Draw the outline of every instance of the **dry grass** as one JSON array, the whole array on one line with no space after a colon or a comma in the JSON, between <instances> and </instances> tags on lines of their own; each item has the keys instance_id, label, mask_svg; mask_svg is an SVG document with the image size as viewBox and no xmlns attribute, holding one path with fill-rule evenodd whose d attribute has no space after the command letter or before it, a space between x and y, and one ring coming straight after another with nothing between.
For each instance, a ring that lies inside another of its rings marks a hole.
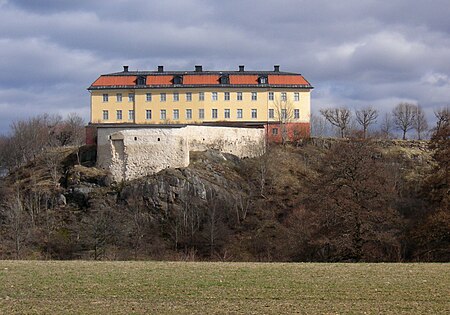
<instances>
[{"instance_id":1,"label":"dry grass","mask_svg":"<svg viewBox=\"0 0 450 315\"><path fill-rule=\"evenodd\" d=\"M206 263L162 262L95 262L73 261L66 262L0 261L0 313L5 314L224 314L423 314L450 314L450 264L314 264Z\"/></svg>"}]
</instances>

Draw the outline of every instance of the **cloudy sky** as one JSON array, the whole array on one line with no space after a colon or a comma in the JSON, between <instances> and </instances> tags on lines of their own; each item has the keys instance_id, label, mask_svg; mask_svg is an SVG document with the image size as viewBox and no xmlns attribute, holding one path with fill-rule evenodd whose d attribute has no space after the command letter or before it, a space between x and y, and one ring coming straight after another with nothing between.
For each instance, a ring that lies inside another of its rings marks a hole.
<instances>
[{"instance_id":1,"label":"cloudy sky","mask_svg":"<svg viewBox=\"0 0 450 315\"><path fill-rule=\"evenodd\" d=\"M390 111L399 101L409 101L422 104L431 120L433 109L450 103L450 0L393 0L387 1L365 0L317 0L313 1L295 0L160 0L0 0L0 133L6 133L12 121L43 113L64 115L70 112L79 112L87 121L89 114L89 94L86 89L100 74L121 71L123 65L129 65L131 70L153 70L160 64L171 70L193 69L195 64L202 64L205 70L236 70L239 64L245 64L247 70L272 70L274 64L281 64L281 70L302 73L313 85L312 103L313 111L329 106L345 106L356 108L366 105L374 105L382 111Z\"/></svg>"}]
</instances>

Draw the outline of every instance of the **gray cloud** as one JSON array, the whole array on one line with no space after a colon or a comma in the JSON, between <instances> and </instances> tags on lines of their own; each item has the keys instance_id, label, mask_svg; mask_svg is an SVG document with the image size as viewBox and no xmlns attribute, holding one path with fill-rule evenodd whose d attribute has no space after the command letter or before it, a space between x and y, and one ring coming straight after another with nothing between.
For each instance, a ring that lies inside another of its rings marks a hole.
<instances>
[{"instance_id":1,"label":"gray cloud","mask_svg":"<svg viewBox=\"0 0 450 315\"><path fill-rule=\"evenodd\" d=\"M169 69L191 69L195 63L210 69L236 69L238 64L245 64L247 69L271 69L274 64L280 64L283 70L301 72L316 88L313 92L312 106L316 110L325 106L344 105L355 107L371 104L387 111L403 100L421 103L431 116L432 109L448 103L450 96L450 31L447 0L412 3L406 0L395 0L383 3L373 0L318 1L288 0L271 1L243 0L216 1L196 0L148 1L144 0L72 1L42 0L0 0L0 133L5 132L12 120L43 112L62 113L78 111L88 118L89 108L89 93L84 89L102 73L120 71L123 64L127 64L133 69L153 69L161 63Z\"/></svg>"}]
</instances>

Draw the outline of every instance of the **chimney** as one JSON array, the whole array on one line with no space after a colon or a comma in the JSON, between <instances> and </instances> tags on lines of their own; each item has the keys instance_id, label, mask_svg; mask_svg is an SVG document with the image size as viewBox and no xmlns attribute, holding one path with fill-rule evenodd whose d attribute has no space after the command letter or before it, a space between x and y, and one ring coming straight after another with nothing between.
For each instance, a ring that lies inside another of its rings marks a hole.
<instances>
[{"instance_id":1,"label":"chimney","mask_svg":"<svg viewBox=\"0 0 450 315\"><path fill-rule=\"evenodd\" d=\"M158 66L158 72L162 73L163 71L164 73L164 66Z\"/></svg>"},{"instance_id":2,"label":"chimney","mask_svg":"<svg viewBox=\"0 0 450 315\"><path fill-rule=\"evenodd\" d=\"M128 70L129 66L123 66L123 72L128 72Z\"/></svg>"},{"instance_id":3,"label":"chimney","mask_svg":"<svg viewBox=\"0 0 450 315\"><path fill-rule=\"evenodd\" d=\"M242 65L239 65L239 72L244 72L244 67L246 66Z\"/></svg>"},{"instance_id":4,"label":"chimney","mask_svg":"<svg viewBox=\"0 0 450 315\"><path fill-rule=\"evenodd\" d=\"M280 70L280 65L274 65L274 72L279 72Z\"/></svg>"},{"instance_id":5,"label":"chimney","mask_svg":"<svg viewBox=\"0 0 450 315\"><path fill-rule=\"evenodd\" d=\"M195 65L195 72L202 72L202 65Z\"/></svg>"}]
</instances>

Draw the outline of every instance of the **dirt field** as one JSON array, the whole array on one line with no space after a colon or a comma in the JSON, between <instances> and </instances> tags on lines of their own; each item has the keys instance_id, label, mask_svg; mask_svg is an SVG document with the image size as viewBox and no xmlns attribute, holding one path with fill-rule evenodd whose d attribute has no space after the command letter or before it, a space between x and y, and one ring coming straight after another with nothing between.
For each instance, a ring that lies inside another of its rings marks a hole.
<instances>
[{"instance_id":1,"label":"dirt field","mask_svg":"<svg viewBox=\"0 0 450 315\"><path fill-rule=\"evenodd\" d=\"M434 314L450 314L450 264L338 264L228 263L145 262L25 261L0 261L0 314L197 314Z\"/></svg>"}]
</instances>

